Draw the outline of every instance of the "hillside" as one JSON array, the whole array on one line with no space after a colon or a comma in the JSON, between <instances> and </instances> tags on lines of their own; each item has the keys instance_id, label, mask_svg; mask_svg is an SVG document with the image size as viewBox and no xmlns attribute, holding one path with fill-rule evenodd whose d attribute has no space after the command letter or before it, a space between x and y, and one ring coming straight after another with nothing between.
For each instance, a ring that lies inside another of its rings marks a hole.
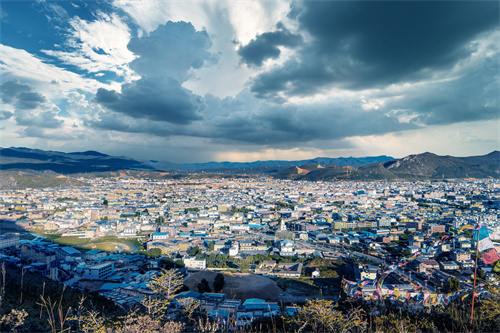
<instances>
[{"instance_id":1,"label":"hillside","mask_svg":"<svg viewBox=\"0 0 500 333\"><path fill-rule=\"evenodd\" d=\"M107 155L96 151L76 152L67 153L54 151L47 151L36 149L10 147L12 148L0 148L0 170L33 171L50 171L65 175L72 174L121 172L125 170L147 172L178 172L182 173L191 172L207 172L227 174L273 174L291 166L298 166L308 164L330 164L358 166L378 162L394 160L392 157L384 156L353 158L355 157L341 158L331 158L321 157L309 160L289 161L284 160L280 161L272 160L268 161L242 162L216 162L181 164L166 161L148 160L142 160L121 156L120 157Z\"/></svg>"},{"instance_id":2,"label":"hillside","mask_svg":"<svg viewBox=\"0 0 500 333\"><path fill-rule=\"evenodd\" d=\"M376 163L368 165L356 167L340 167L336 165L328 165L323 168L317 168L306 173L301 173L297 171L305 166L294 169L290 168L276 174L275 177L281 179L290 179L316 181L321 180L394 180L398 179L413 180L445 179L464 178L493 178L498 179L500 176L500 151L495 151L486 155L466 157L440 156L429 152L414 155L410 155L401 159Z\"/></svg>"},{"instance_id":3,"label":"hillside","mask_svg":"<svg viewBox=\"0 0 500 333\"><path fill-rule=\"evenodd\" d=\"M21 148L1 148L0 153L1 158L0 165L1 170L29 170L44 171L48 170L63 174L67 174L91 172L113 171L129 169L136 170L156 170L153 166L148 165L138 160L126 157L115 157L93 151L67 153L52 151L46 151L37 149Z\"/></svg>"}]
</instances>

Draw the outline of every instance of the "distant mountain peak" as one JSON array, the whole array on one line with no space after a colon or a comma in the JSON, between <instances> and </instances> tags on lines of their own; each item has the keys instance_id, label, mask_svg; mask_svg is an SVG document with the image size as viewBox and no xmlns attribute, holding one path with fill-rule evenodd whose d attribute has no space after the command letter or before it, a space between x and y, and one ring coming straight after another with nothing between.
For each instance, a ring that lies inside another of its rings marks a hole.
<instances>
[{"instance_id":1,"label":"distant mountain peak","mask_svg":"<svg viewBox=\"0 0 500 333\"><path fill-rule=\"evenodd\" d=\"M101 153L96 151L90 150L82 152L72 152L67 154L76 155L83 155L94 156L105 157L109 156L109 155Z\"/></svg>"}]
</instances>

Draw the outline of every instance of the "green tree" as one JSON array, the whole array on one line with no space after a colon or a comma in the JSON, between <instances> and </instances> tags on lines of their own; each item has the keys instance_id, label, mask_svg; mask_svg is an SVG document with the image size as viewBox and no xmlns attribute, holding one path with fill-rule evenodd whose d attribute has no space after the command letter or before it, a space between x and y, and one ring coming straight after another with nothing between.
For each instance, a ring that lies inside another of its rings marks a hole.
<instances>
[{"instance_id":1,"label":"green tree","mask_svg":"<svg viewBox=\"0 0 500 333\"><path fill-rule=\"evenodd\" d=\"M149 250L150 255L152 258L156 258L161 257L162 253L161 249L159 248L153 248Z\"/></svg>"},{"instance_id":2,"label":"green tree","mask_svg":"<svg viewBox=\"0 0 500 333\"><path fill-rule=\"evenodd\" d=\"M197 284L197 288L199 293L211 292L211 289L209 285L207 280L203 278L201 282Z\"/></svg>"},{"instance_id":3,"label":"green tree","mask_svg":"<svg viewBox=\"0 0 500 333\"><path fill-rule=\"evenodd\" d=\"M224 275L218 272L214 279L213 286L214 286L214 290L215 292L219 292L223 289L224 285Z\"/></svg>"},{"instance_id":4,"label":"green tree","mask_svg":"<svg viewBox=\"0 0 500 333\"><path fill-rule=\"evenodd\" d=\"M214 249L214 243L215 242L211 241L207 244L208 251L213 251Z\"/></svg>"},{"instance_id":5,"label":"green tree","mask_svg":"<svg viewBox=\"0 0 500 333\"><path fill-rule=\"evenodd\" d=\"M467 238L473 238L473 236L472 232L471 232L468 230L464 230L463 232L463 236Z\"/></svg>"},{"instance_id":6,"label":"green tree","mask_svg":"<svg viewBox=\"0 0 500 333\"><path fill-rule=\"evenodd\" d=\"M170 269L181 268L185 267L184 263L180 260L178 260L174 261L174 259L166 257L164 257L160 260L159 265L162 269Z\"/></svg>"},{"instance_id":7,"label":"green tree","mask_svg":"<svg viewBox=\"0 0 500 333\"><path fill-rule=\"evenodd\" d=\"M461 287L460 280L456 278L451 278L447 280L445 286L445 290L447 293L454 292L460 290L460 285Z\"/></svg>"},{"instance_id":8,"label":"green tree","mask_svg":"<svg viewBox=\"0 0 500 333\"><path fill-rule=\"evenodd\" d=\"M107 206L108 206L108 200L104 199L102 203L102 205Z\"/></svg>"},{"instance_id":9,"label":"green tree","mask_svg":"<svg viewBox=\"0 0 500 333\"><path fill-rule=\"evenodd\" d=\"M199 247L197 246L193 247L192 247L189 252L188 251L189 256L194 256L201 255L202 253Z\"/></svg>"},{"instance_id":10,"label":"green tree","mask_svg":"<svg viewBox=\"0 0 500 333\"><path fill-rule=\"evenodd\" d=\"M163 216L159 216L156 220L156 224L159 225L163 225L165 224L165 220Z\"/></svg>"}]
</instances>

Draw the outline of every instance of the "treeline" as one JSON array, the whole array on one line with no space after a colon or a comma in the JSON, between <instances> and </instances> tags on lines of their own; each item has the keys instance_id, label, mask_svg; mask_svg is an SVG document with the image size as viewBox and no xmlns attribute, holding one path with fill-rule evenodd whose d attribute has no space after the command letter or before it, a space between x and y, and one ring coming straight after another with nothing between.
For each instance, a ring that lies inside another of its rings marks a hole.
<instances>
[{"instance_id":1,"label":"treeline","mask_svg":"<svg viewBox=\"0 0 500 333\"><path fill-rule=\"evenodd\" d=\"M244 258L238 258L234 257L224 254L218 254L212 253L209 255L204 257L206 260L207 267L212 268L233 268L237 269L244 270L250 269L252 265L257 265L261 264L265 260L273 260L279 263L300 263L310 259L305 258L301 258L294 256L286 257L278 255L265 255L261 254L253 255L249 255Z\"/></svg>"}]
</instances>

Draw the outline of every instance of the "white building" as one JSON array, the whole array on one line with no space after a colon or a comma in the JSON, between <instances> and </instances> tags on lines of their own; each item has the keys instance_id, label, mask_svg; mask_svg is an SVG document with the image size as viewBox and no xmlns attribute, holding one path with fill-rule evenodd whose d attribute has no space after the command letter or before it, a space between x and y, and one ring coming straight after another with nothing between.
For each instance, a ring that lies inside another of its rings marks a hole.
<instances>
[{"instance_id":1,"label":"white building","mask_svg":"<svg viewBox=\"0 0 500 333\"><path fill-rule=\"evenodd\" d=\"M185 257L183 260L184 263L186 268L191 269L202 270L206 269L206 260L204 259L199 259L195 257Z\"/></svg>"},{"instance_id":2,"label":"white building","mask_svg":"<svg viewBox=\"0 0 500 333\"><path fill-rule=\"evenodd\" d=\"M229 249L229 256L236 256L238 254L239 250L239 244L236 240L236 242L232 243L231 247Z\"/></svg>"},{"instance_id":3,"label":"white building","mask_svg":"<svg viewBox=\"0 0 500 333\"><path fill-rule=\"evenodd\" d=\"M156 240L164 240L169 238L169 233L167 232L156 232L152 234L152 237L153 241Z\"/></svg>"},{"instance_id":4,"label":"white building","mask_svg":"<svg viewBox=\"0 0 500 333\"><path fill-rule=\"evenodd\" d=\"M285 240L280 242L280 255L283 256L290 256L294 254L293 251L293 246L295 244L291 241Z\"/></svg>"}]
</instances>

